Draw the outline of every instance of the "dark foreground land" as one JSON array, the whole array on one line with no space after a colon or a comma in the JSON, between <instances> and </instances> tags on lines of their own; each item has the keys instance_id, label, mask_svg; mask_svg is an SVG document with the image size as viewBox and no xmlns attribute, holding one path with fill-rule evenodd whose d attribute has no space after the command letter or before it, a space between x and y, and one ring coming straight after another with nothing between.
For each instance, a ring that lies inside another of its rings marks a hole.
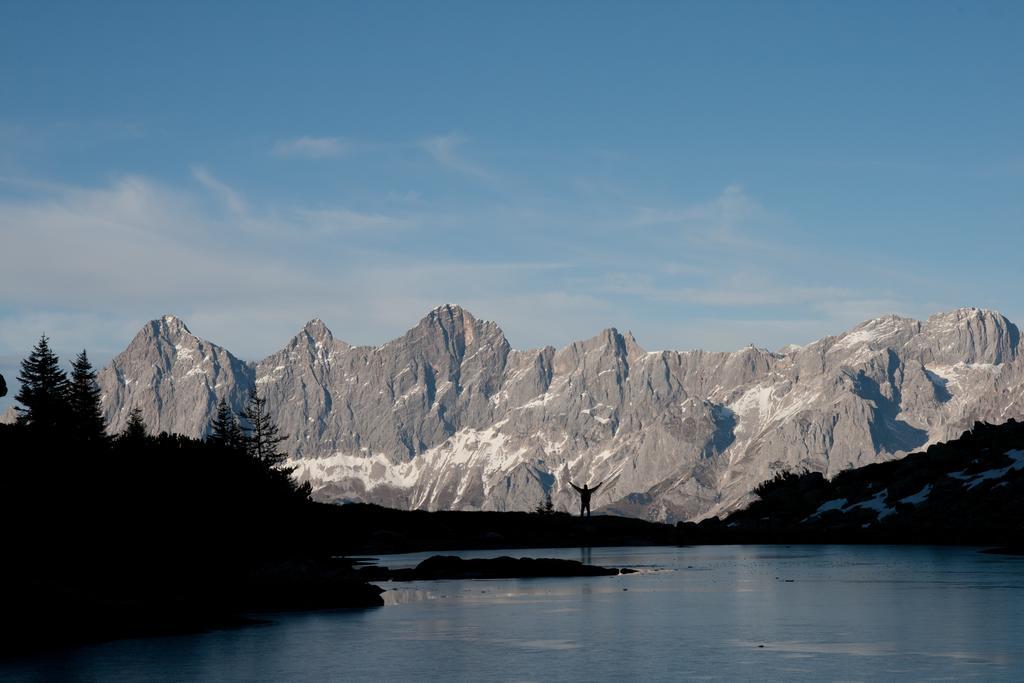
<instances>
[{"instance_id":1,"label":"dark foreground land","mask_svg":"<svg viewBox=\"0 0 1024 683\"><path fill-rule=\"evenodd\" d=\"M287 488L276 488L252 472L248 496L219 480L238 473L240 463L228 464L231 455L166 436L136 450L126 447L103 454L101 461L53 456L60 467L43 490L25 475L5 478L4 515L11 525L1 569L5 639L0 640L0 655L88 642L237 626L252 622L247 615L269 611L375 607L383 605L382 589L369 582L455 578L611 575L619 572L566 561L503 558L465 563L455 558L434 558L416 569L393 572L384 566L363 567L349 559L354 555L453 549L672 544L676 539L674 526L605 516L582 519L563 514L398 511L371 505L335 506L311 502ZM192 477L192 457L220 458L225 471L210 466L205 473L216 485L199 485Z\"/></svg>"},{"instance_id":2,"label":"dark foreground land","mask_svg":"<svg viewBox=\"0 0 1024 683\"><path fill-rule=\"evenodd\" d=\"M619 570L593 567L570 561L522 558L465 561L436 556L415 569L392 571L383 566L363 567L347 558L356 554L450 549L673 544L676 532L672 526L614 517L574 518L564 514L441 512L400 511L365 505L339 507L309 503L278 509L273 520L258 514L252 521L265 535L263 548L258 535L242 529L235 537L212 538L201 532L198 520L181 519L182 528L198 532L191 541L170 530L173 524L156 518L122 519L114 511L101 523L95 520L85 529L74 520L53 521L53 537L62 540L56 547L23 539L19 554L4 568L5 628L11 635L0 646L7 653L35 648L142 635L156 635L245 624L249 613L285 610L377 607L383 605L382 590L369 581L556 576L597 576L618 574Z\"/></svg>"}]
</instances>

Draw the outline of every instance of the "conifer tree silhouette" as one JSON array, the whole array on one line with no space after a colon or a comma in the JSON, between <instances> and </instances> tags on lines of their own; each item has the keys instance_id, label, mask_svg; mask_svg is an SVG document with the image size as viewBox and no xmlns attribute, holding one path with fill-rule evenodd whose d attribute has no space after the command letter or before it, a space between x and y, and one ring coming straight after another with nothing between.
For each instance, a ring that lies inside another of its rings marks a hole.
<instances>
[{"instance_id":1,"label":"conifer tree silhouette","mask_svg":"<svg viewBox=\"0 0 1024 683\"><path fill-rule=\"evenodd\" d=\"M147 427L142 416L142 409L134 406L131 410L125 427L118 438L121 443L132 445L144 443L149 437Z\"/></svg>"},{"instance_id":2,"label":"conifer tree silhouette","mask_svg":"<svg viewBox=\"0 0 1024 683\"><path fill-rule=\"evenodd\" d=\"M82 442L92 444L106 441L107 437L101 404L101 392L96 381L96 374L88 358L85 349L76 358L72 365L72 371L70 383L69 398L73 435Z\"/></svg>"},{"instance_id":3,"label":"conifer tree silhouette","mask_svg":"<svg viewBox=\"0 0 1024 683\"><path fill-rule=\"evenodd\" d=\"M250 392L244 415L247 423L246 448L251 457L270 468L278 468L287 458L287 454L278 451L278 445L288 437L280 434L279 429L272 419L266 407L266 399L259 396L257 391L254 387Z\"/></svg>"},{"instance_id":4,"label":"conifer tree silhouette","mask_svg":"<svg viewBox=\"0 0 1024 683\"><path fill-rule=\"evenodd\" d=\"M238 420L224 398L220 398L217 408L217 413L211 421L208 440L218 446L233 449L245 449L245 438Z\"/></svg>"},{"instance_id":5,"label":"conifer tree silhouette","mask_svg":"<svg viewBox=\"0 0 1024 683\"><path fill-rule=\"evenodd\" d=\"M69 411L69 384L66 374L60 367L57 355L51 350L47 336L43 334L28 357L22 361L18 380L21 386L15 398L23 407L17 409L19 423L51 436L56 436L67 423Z\"/></svg>"}]
</instances>

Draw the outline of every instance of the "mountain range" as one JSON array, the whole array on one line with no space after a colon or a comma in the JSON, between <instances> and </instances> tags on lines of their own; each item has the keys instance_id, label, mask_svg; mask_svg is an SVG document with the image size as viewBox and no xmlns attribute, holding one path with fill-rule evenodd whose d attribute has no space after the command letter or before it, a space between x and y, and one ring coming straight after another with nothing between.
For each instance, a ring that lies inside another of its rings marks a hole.
<instances>
[{"instance_id":1,"label":"mountain range","mask_svg":"<svg viewBox=\"0 0 1024 683\"><path fill-rule=\"evenodd\" d=\"M605 483L593 500L595 510L664 521L693 520L726 513L752 501L754 487L780 472L805 470L831 477L844 470L897 457L958 436L977 421L995 423L1024 418L1024 372L1018 327L995 311L966 308L938 314L923 321L892 315L869 320L842 334L773 352L752 346L733 352L645 351L631 334L611 329L559 349L514 350L499 327L453 304L433 309L403 336L377 347L352 346L336 338L320 319L311 320L283 349L258 362L242 361L222 347L194 336L182 320L170 314L145 324L126 349L98 374L109 430L121 430L132 408L139 407L150 430L204 436L221 397L240 411L252 386L264 395L283 433L296 477L311 482L316 499L335 502L365 501L406 509L532 510L549 495L557 509L574 509L577 498L568 483Z\"/></svg>"}]
</instances>

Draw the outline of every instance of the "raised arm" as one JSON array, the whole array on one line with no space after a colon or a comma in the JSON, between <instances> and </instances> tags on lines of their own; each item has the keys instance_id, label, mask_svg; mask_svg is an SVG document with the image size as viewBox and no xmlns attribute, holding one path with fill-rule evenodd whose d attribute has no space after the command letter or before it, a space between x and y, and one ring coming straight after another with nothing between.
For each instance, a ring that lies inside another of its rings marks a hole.
<instances>
[{"instance_id":1,"label":"raised arm","mask_svg":"<svg viewBox=\"0 0 1024 683\"><path fill-rule=\"evenodd\" d=\"M593 492L597 490L603 483L604 482L601 482L591 488L590 491Z\"/></svg>"},{"instance_id":2,"label":"raised arm","mask_svg":"<svg viewBox=\"0 0 1024 683\"><path fill-rule=\"evenodd\" d=\"M576 490L578 492L582 492L582 490L574 484L571 482L569 482L570 486Z\"/></svg>"}]
</instances>

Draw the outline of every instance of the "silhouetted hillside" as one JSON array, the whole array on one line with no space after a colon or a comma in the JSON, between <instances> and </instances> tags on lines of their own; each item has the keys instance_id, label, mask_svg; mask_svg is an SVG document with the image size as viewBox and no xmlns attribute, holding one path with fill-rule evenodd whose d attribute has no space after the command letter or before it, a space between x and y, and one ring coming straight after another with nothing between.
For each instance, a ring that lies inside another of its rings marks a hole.
<instances>
[{"instance_id":1,"label":"silhouetted hillside","mask_svg":"<svg viewBox=\"0 0 1024 683\"><path fill-rule=\"evenodd\" d=\"M683 523L677 525L685 542L877 542L967 544L1015 544L1024 536L1024 424L1012 421L997 426L980 423L956 440L931 446L926 452L912 454L902 459L846 471L827 481L818 473L782 474L758 487L759 500L722 520L715 518L697 524Z\"/></svg>"}]
</instances>

